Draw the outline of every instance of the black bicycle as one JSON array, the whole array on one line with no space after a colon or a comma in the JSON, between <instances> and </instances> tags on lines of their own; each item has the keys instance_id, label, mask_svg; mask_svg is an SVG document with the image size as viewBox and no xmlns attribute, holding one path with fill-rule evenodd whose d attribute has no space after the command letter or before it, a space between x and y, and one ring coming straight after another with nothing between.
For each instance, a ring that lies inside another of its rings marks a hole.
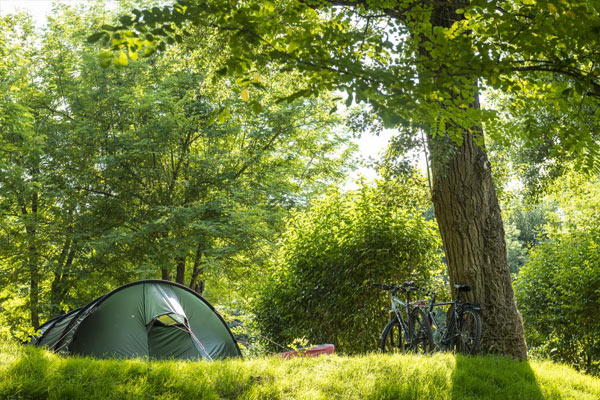
<instances>
[{"instance_id":1,"label":"black bicycle","mask_svg":"<svg viewBox=\"0 0 600 400\"><path fill-rule=\"evenodd\" d=\"M461 298L461 293L467 292L471 290L470 286L466 285L455 285L457 296L455 301L435 303L436 294L432 293L432 297L427 309L427 315L433 331L433 350L453 350L465 354L476 354L479 349L481 337L482 324L479 312L481 308L478 304L465 302ZM442 310L441 306L451 306L447 312Z\"/></svg>"},{"instance_id":2,"label":"black bicycle","mask_svg":"<svg viewBox=\"0 0 600 400\"><path fill-rule=\"evenodd\" d=\"M432 332L431 327L426 314L422 308L410 301L410 293L419 289L412 280L399 285L392 285L380 283L374 283L374 285L390 292L392 318L382 332L380 346L382 351L388 353L404 352L427 353L431 352L433 344ZM399 299L396 295L399 291L405 292L406 296L406 302Z\"/></svg>"}]
</instances>

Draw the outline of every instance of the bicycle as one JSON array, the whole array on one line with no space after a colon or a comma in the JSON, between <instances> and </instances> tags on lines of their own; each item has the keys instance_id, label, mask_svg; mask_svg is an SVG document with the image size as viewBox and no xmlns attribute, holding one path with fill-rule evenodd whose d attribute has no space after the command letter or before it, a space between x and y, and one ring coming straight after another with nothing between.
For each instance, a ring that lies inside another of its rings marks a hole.
<instances>
[{"instance_id":1,"label":"bicycle","mask_svg":"<svg viewBox=\"0 0 600 400\"><path fill-rule=\"evenodd\" d=\"M481 309L480 304L464 302L461 298L461 293L470 291L471 287L467 285L454 285L457 292L456 301L448 302L435 303L436 293L432 294L431 302L428 304L427 314L432 330L435 328L437 333L434 337L438 340L432 341L434 350L453 350L465 354L476 354L479 349L481 337L482 324L479 312ZM450 306L448 313L444 312L445 316L445 325L442 325L440 316L436 316L434 312L434 307L446 306Z\"/></svg>"},{"instance_id":2,"label":"bicycle","mask_svg":"<svg viewBox=\"0 0 600 400\"><path fill-rule=\"evenodd\" d=\"M404 352L427 353L431 352L433 343L431 326L428 320L426 313L416 304L410 302L410 293L419 289L412 280L399 285L391 285L380 283L374 283L374 286L379 287L390 292L392 318L383 330L381 337L380 347L382 351L387 353ZM403 291L407 294L405 302L396 297L397 291ZM403 308L406 315L406 321L400 309Z\"/></svg>"}]
</instances>

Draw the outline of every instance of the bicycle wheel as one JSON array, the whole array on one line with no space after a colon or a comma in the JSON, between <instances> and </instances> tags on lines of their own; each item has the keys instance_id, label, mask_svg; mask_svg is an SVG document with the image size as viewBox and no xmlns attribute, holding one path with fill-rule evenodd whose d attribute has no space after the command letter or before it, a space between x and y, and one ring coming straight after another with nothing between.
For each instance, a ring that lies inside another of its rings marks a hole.
<instances>
[{"instance_id":1,"label":"bicycle wheel","mask_svg":"<svg viewBox=\"0 0 600 400\"><path fill-rule=\"evenodd\" d=\"M417 353L428 353L432 351L433 347L433 336L430 322L425 312L419 308L414 308L411 312L411 319L410 344L410 351Z\"/></svg>"},{"instance_id":2,"label":"bicycle wheel","mask_svg":"<svg viewBox=\"0 0 600 400\"><path fill-rule=\"evenodd\" d=\"M404 336L398 320L396 317L387 324L383 331L381 341L381 348L382 352L387 353L402 353L406 351L406 344L404 340Z\"/></svg>"},{"instance_id":3,"label":"bicycle wheel","mask_svg":"<svg viewBox=\"0 0 600 400\"><path fill-rule=\"evenodd\" d=\"M458 318L458 330L459 334L456 340L456 351L464 354L468 354L472 355L477 353L480 344L482 325L481 318L477 310L470 308L465 308Z\"/></svg>"}]
</instances>

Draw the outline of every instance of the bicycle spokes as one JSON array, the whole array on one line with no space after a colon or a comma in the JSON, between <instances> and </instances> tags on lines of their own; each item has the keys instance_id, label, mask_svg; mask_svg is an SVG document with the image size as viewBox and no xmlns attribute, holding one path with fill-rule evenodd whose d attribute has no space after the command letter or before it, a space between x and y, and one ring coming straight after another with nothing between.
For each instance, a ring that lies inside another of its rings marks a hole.
<instances>
[{"instance_id":1,"label":"bicycle spokes","mask_svg":"<svg viewBox=\"0 0 600 400\"><path fill-rule=\"evenodd\" d=\"M392 320L388 325L384 331L382 339L382 350L387 353L399 353L405 351L405 345L403 332L398 320Z\"/></svg>"},{"instance_id":2,"label":"bicycle spokes","mask_svg":"<svg viewBox=\"0 0 600 400\"><path fill-rule=\"evenodd\" d=\"M460 315L459 322L459 334L457 340L457 351L466 354L473 354L477 352L479 345L481 334L481 321L478 313L471 309L467 309Z\"/></svg>"},{"instance_id":3,"label":"bicycle spokes","mask_svg":"<svg viewBox=\"0 0 600 400\"><path fill-rule=\"evenodd\" d=\"M419 353L428 353L432 347L432 336L430 324L425 313L418 309L414 309L411 315L411 328L409 344L411 351Z\"/></svg>"}]
</instances>

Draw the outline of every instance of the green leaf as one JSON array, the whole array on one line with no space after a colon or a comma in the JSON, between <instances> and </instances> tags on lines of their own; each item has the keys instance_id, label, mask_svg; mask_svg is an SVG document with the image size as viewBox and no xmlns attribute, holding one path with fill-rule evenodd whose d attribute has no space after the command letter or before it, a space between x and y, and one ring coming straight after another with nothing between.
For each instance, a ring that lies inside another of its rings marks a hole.
<instances>
[{"instance_id":1,"label":"green leaf","mask_svg":"<svg viewBox=\"0 0 600 400\"><path fill-rule=\"evenodd\" d=\"M352 105L354 93L349 91L346 93L348 94L345 102L346 107L350 107Z\"/></svg>"},{"instance_id":2,"label":"green leaf","mask_svg":"<svg viewBox=\"0 0 600 400\"><path fill-rule=\"evenodd\" d=\"M244 86L248 85L251 81L251 79L246 77L242 77L244 78L240 78L236 79L235 84L239 86Z\"/></svg>"},{"instance_id":3,"label":"green leaf","mask_svg":"<svg viewBox=\"0 0 600 400\"><path fill-rule=\"evenodd\" d=\"M401 117L396 113L389 110L387 110L382 113L381 118L385 128L393 128L397 126L401 121Z\"/></svg>"},{"instance_id":4,"label":"green leaf","mask_svg":"<svg viewBox=\"0 0 600 400\"><path fill-rule=\"evenodd\" d=\"M130 12L136 16L136 21L139 21L140 17L141 19L142 13L141 11L137 9L134 9Z\"/></svg>"},{"instance_id":5,"label":"green leaf","mask_svg":"<svg viewBox=\"0 0 600 400\"><path fill-rule=\"evenodd\" d=\"M249 90L247 88L243 88L240 95L242 100L246 102L250 101L249 100Z\"/></svg>"},{"instance_id":6,"label":"green leaf","mask_svg":"<svg viewBox=\"0 0 600 400\"><path fill-rule=\"evenodd\" d=\"M103 50L99 52L99 56L103 59L109 59L113 56L113 52L108 50Z\"/></svg>"},{"instance_id":7,"label":"green leaf","mask_svg":"<svg viewBox=\"0 0 600 400\"><path fill-rule=\"evenodd\" d=\"M305 97L311 94L311 90L309 89L303 89L305 90L300 90L288 96L281 98L277 99L275 103L278 104L284 102L291 102L301 97Z\"/></svg>"},{"instance_id":8,"label":"green leaf","mask_svg":"<svg viewBox=\"0 0 600 400\"><path fill-rule=\"evenodd\" d=\"M128 27L132 25L134 21L134 19L130 16L126 15L119 17L119 21L124 27Z\"/></svg>"},{"instance_id":9,"label":"green leaf","mask_svg":"<svg viewBox=\"0 0 600 400\"><path fill-rule=\"evenodd\" d=\"M118 67L125 66L129 65L128 64L128 59L127 55L124 51L120 51L119 54L114 56L113 61L114 65Z\"/></svg>"},{"instance_id":10,"label":"green leaf","mask_svg":"<svg viewBox=\"0 0 600 400\"><path fill-rule=\"evenodd\" d=\"M222 124L229 120L231 117L229 107L223 107L219 113L217 119L220 124Z\"/></svg>"},{"instance_id":11,"label":"green leaf","mask_svg":"<svg viewBox=\"0 0 600 400\"><path fill-rule=\"evenodd\" d=\"M87 41L90 43L94 43L98 41L104 36L106 35L106 32L98 32L91 35L87 38Z\"/></svg>"},{"instance_id":12,"label":"green leaf","mask_svg":"<svg viewBox=\"0 0 600 400\"><path fill-rule=\"evenodd\" d=\"M257 114L261 112L263 108L261 104L257 102L253 102L251 105L251 110Z\"/></svg>"},{"instance_id":13,"label":"green leaf","mask_svg":"<svg viewBox=\"0 0 600 400\"><path fill-rule=\"evenodd\" d=\"M300 44L297 42L293 41L288 44L286 49L288 53L292 53L293 52L300 47Z\"/></svg>"},{"instance_id":14,"label":"green leaf","mask_svg":"<svg viewBox=\"0 0 600 400\"><path fill-rule=\"evenodd\" d=\"M128 65L128 58L126 53L124 52L126 51L121 51L119 55L119 60L121 65L126 66Z\"/></svg>"}]
</instances>

